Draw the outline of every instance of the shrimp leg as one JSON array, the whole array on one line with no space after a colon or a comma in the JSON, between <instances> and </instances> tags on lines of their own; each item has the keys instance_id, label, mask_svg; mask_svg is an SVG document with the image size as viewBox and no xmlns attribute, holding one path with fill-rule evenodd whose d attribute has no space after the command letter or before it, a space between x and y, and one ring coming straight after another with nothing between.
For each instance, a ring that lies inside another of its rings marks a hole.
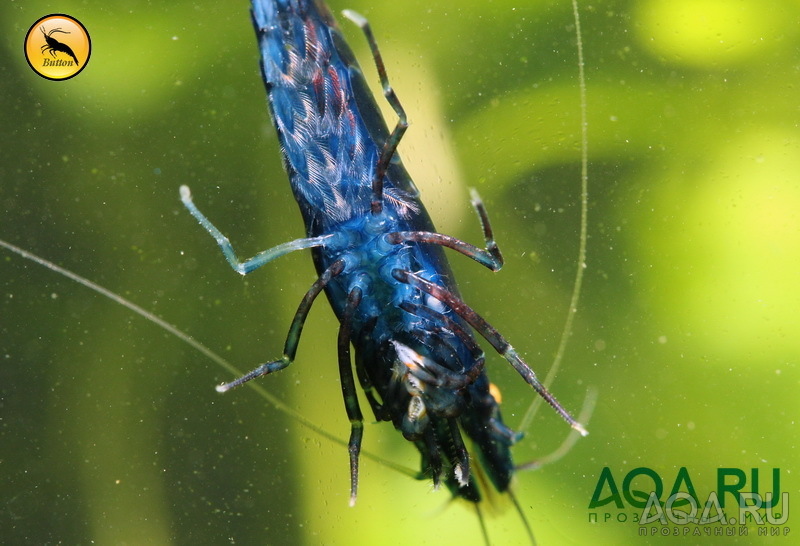
<instances>
[{"instance_id":1,"label":"shrimp leg","mask_svg":"<svg viewBox=\"0 0 800 546\"><path fill-rule=\"evenodd\" d=\"M179 188L181 199L184 205L192 215L210 235L214 238L221 249L227 261L236 272L245 275L271 261L291 252L325 245L326 241L335 235L330 235L298 239L274 247L263 251L242 263L237 256L229 239L201 213L193 202L189 186L183 185Z\"/></svg>"},{"instance_id":2,"label":"shrimp leg","mask_svg":"<svg viewBox=\"0 0 800 546\"><path fill-rule=\"evenodd\" d=\"M282 370L291 364L294 360L299 343L299 339L307 316L314 301L333 277L341 273L345 265L343 260L338 260L325 270L321 276L314 282L300 302L289 330L285 343L283 356L278 360L263 364L241 377L231 382L218 385L215 390L222 393L239 386L255 378Z\"/></svg>"}]
</instances>

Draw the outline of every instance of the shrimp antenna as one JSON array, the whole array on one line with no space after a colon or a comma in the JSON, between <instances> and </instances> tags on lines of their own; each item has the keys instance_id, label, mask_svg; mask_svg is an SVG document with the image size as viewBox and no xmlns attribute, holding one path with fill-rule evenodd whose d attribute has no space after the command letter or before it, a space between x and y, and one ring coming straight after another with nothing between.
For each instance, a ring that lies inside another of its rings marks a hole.
<instances>
[{"instance_id":1,"label":"shrimp antenna","mask_svg":"<svg viewBox=\"0 0 800 546\"><path fill-rule=\"evenodd\" d=\"M581 204L579 245L576 270L572 293L562 333L553 363L543 382L545 386L551 384L559 370L566 351L567 344L573 332L574 320L578 310L584 275L587 265L588 213L588 188L589 184L588 169L588 112L584 54L579 12L577 0L572 0L572 8L575 28L578 64L578 74L580 94L580 116L581 168ZM537 398L529 406L520 424L520 430L524 431L528 429L542 402L542 398Z\"/></svg>"}]
</instances>

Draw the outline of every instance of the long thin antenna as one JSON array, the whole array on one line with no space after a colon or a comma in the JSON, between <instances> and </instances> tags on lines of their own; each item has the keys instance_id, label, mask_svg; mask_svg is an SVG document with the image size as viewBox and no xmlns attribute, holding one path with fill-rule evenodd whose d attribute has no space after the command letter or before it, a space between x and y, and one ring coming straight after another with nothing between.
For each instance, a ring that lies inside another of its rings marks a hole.
<instances>
[{"instance_id":1,"label":"long thin antenna","mask_svg":"<svg viewBox=\"0 0 800 546\"><path fill-rule=\"evenodd\" d=\"M543 382L544 386L549 386L558 372L566 351L567 344L572 334L575 317L577 313L586 264L588 229L588 114L585 69L581 27L577 0L572 0L572 5L576 36L580 100L581 121L580 125L581 145L581 204L579 246L575 278L567 315L562 333L553 363ZM520 430L526 431L541 403L541 399L537 397L530 405L520 424Z\"/></svg>"},{"instance_id":2,"label":"long thin antenna","mask_svg":"<svg viewBox=\"0 0 800 546\"><path fill-rule=\"evenodd\" d=\"M234 366L225 359L172 324L108 289L92 281L26 250L0 239L0 246L20 256L67 278L109 299L158 326L179 339L235 376L241 375L241 371ZM347 442L328 432L316 425L256 383L252 382L247 384L252 388L264 399L279 411L298 421L301 425L329 440L341 446L347 446ZM362 455L400 473L416 479L419 473L406 467L399 465L366 451L362 450Z\"/></svg>"}]
</instances>

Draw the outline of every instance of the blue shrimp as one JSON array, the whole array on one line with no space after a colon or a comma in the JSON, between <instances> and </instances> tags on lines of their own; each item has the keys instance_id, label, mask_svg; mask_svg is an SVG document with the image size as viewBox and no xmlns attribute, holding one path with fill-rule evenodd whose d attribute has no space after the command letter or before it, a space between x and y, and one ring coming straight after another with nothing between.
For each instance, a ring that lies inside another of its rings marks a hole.
<instances>
[{"instance_id":1,"label":"blue shrimp","mask_svg":"<svg viewBox=\"0 0 800 546\"><path fill-rule=\"evenodd\" d=\"M356 389L357 379L377 421L388 421L420 450L422 473L438 486L443 482L453 495L478 504L481 495L462 432L473 442L479 464L497 491L508 491L514 468L509 447L522 436L505 425L484 368L485 357L472 332L480 333L517 371L573 428L585 435L586 431L554 398L505 338L461 299L442 247L450 248L497 272L504 262L493 237L485 207L474 190L471 198L483 228L485 249L437 232L395 149L407 127L406 115L389 83L376 43L366 19L348 10L343 14L363 29L371 48L385 96L400 118L390 133L366 84L360 68L327 7L319 0L253 0L252 15L261 54L260 63L272 118L280 140L284 165L306 226L306 237L271 248L240 262L229 240L196 208L188 186L181 186L181 199L188 210L215 239L233 269L243 275L291 251L310 249L319 276L303 297L292 321L281 358L261 365L240 378L216 387L221 392L289 366L294 360L304 322L316 297L324 291L340 324L338 336L338 362L345 409L349 419L350 505L356 503L363 420Z\"/></svg>"}]
</instances>

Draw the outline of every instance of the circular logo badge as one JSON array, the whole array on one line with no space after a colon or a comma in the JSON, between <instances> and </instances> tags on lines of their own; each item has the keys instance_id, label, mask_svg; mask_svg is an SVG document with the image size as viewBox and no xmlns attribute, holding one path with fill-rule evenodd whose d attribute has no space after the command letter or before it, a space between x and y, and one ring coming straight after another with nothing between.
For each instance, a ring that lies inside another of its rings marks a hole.
<instances>
[{"instance_id":1,"label":"circular logo badge","mask_svg":"<svg viewBox=\"0 0 800 546\"><path fill-rule=\"evenodd\" d=\"M44 17L35 22L30 28L25 38L24 46L26 59L33 70L42 77L52 80L64 80L74 77L84 69L89 60L91 52L91 41L88 33L82 23L70 16L62 14L53 14Z\"/></svg>"}]
</instances>

